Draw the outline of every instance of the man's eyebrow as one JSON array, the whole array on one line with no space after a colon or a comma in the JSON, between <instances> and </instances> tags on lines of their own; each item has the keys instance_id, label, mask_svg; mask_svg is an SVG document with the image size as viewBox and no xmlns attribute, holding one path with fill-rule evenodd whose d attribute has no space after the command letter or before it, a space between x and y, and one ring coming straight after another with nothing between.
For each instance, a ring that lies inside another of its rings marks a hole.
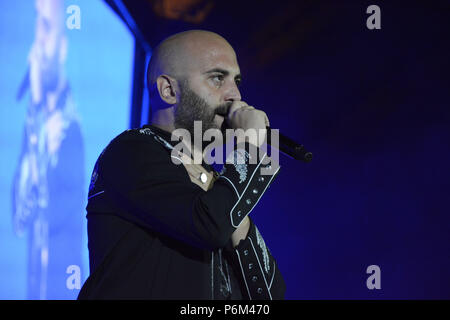
<instances>
[{"instance_id":1,"label":"man's eyebrow","mask_svg":"<svg viewBox=\"0 0 450 320\"><path fill-rule=\"evenodd\" d=\"M224 69L218 68L214 68L209 70L205 72L204 73L204 74L215 73L221 73L225 76L227 76L231 73L230 72ZM242 78L241 74L237 74L234 78L236 80L241 80Z\"/></svg>"},{"instance_id":2,"label":"man's eyebrow","mask_svg":"<svg viewBox=\"0 0 450 320\"><path fill-rule=\"evenodd\" d=\"M204 74L215 73L221 73L225 75L228 75L229 73L229 71L219 68L214 68L209 70L205 72L204 73Z\"/></svg>"}]
</instances>

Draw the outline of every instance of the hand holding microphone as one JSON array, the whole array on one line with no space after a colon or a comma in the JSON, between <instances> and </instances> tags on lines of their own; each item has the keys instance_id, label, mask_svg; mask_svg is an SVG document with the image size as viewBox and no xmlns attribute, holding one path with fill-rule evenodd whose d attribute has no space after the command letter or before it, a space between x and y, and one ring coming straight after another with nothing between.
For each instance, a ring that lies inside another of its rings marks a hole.
<instances>
[{"instance_id":1,"label":"hand holding microphone","mask_svg":"<svg viewBox=\"0 0 450 320\"><path fill-rule=\"evenodd\" d=\"M228 110L227 115L224 120L228 128L236 129L240 128L245 131L249 129L255 129L259 133L264 129L263 135L264 139L257 139L257 146L260 147L265 142L266 138L266 129L270 124L266 113L253 107L242 101L234 101L231 105Z\"/></svg>"},{"instance_id":2,"label":"hand holding microphone","mask_svg":"<svg viewBox=\"0 0 450 320\"><path fill-rule=\"evenodd\" d=\"M222 126L222 130L229 128L235 129L242 128L244 131L251 128L258 130L266 130L265 138L262 142L258 138L258 148L265 142L272 147L276 148L284 154L296 160L300 160L306 162L310 162L312 159L312 153L306 150L304 146L285 136L279 132L279 138L278 145L272 144L271 137L272 137L270 125L267 115L264 111L255 108L242 101L234 101L229 107L227 113L221 115L225 117Z\"/></svg>"}]
</instances>

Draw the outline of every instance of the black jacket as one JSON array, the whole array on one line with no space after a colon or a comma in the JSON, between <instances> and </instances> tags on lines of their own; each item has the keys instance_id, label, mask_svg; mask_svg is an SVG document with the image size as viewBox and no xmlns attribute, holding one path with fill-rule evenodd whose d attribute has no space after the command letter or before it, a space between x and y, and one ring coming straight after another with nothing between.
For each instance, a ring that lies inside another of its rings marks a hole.
<instances>
[{"instance_id":1,"label":"black jacket","mask_svg":"<svg viewBox=\"0 0 450 320\"><path fill-rule=\"evenodd\" d=\"M92 175L87 208L90 275L81 290L77 299L284 299L285 284L275 261L256 227L252 222L247 238L241 241L236 248L232 248L230 237L244 217L248 215L279 171L272 175L260 175L264 163L249 164L248 158L244 167L226 163L220 175L207 165L203 165L217 178L211 188L206 191L191 181L185 166L173 164L175 142L171 142L171 134L149 125L139 129L127 130L114 139L104 150L97 161ZM242 154L242 150L234 150L234 156Z\"/></svg>"}]
</instances>

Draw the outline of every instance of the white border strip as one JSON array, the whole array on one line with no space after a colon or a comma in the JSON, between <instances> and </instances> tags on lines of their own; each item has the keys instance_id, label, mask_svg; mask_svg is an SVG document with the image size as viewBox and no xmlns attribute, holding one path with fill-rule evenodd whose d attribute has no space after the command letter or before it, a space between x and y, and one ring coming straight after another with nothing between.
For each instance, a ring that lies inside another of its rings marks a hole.
<instances>
[{"instance_id":1,"label":"white border strip","mask_svg":"<svg viewBox=\"0 0 450 320\"><path fill-rule=\"evenodd\" d=\"M220 178L222 178L228 180L230 184L231 184L236 193L238 197L239 200L239 194L236 188L229 178L228 178L224 176L220 176Z\"/></svg>"},{"instance_id":2,"label":"white border strip","mask_svg":"<svg viewBox=\"0 0 450 320\"><path fill-rule=\"evenodd\" d=\"M247 283L246 278L242 265L239 253L237 249L234 250L236 251L240 266L242 273L243 278L246 286L250 301L251 299L252 301L252 297L249 290Z\"/></svg>"},{"instance_id":3,"label":"white border strip","mask_svg":"<svg viewBox=\"0 0 450 320\"><path fill-rule=\"evenodd\" d=\"M271 182L276 175L276 174L280 169L282 167L279 167L275 173L274 173L264 189L260 196L256 202L248 212L246 215L247 216L254 208L260 200L263 195L271 183ZM233 207L231 212L230 213L230 218L233 226L236 227L240 226L235 226L233 220L231 216L232 212L237 204L236 202L236 205ZM243 220L245 218L244 216Z\"/></svg>"},{"instance_id":4,"label":"white border strip","mask_svg":"<svg viewBox=\"0 0 450 320\"><path fill-rule=\"evenodd\" d=\"M274 260L273 265L273 273L271 281L269 285L269 290L270 290L272 285L276 269L276 265Z\"/></svg>"},{"instance_id":5,"label":"white border strip","mask_svg":"<svg viewBox=\"0 0 450 320\"><path fill-rule=\"evenodd\" d=\"M253 175L249 178L248 182L241 195L238 195L239 198L238 199L235 204L232 208L230 212L230 217L231 223L233 227L237 228L239 225L240 224L236 225L235 226L232 216L233 211L242 198L251 182L258 169L263 161L267 154L266 152L263 157L258 164L258 165L252 174ZM247 214L248 215L253 208L254 206L252 208ZM230 181L227 177L226 179L227 179ZM270 182L272 179L269 182L270 185ZM277 172L279 169L278 167L278 169Z\"/></svg>"},{"instance_id":6,"label":"white border strip","mask_svg":"<svg viewBox=\"0 0 450 320\"><path fill-rule=\"evenodd\" d=\"M272 298L269 287L267 284L267 281L264 274L264 270L262 268L259 258L252 241L251 237L248 237L248 238L250 241L256 256L258 263L260 267L263 278L269 294L270 300L272 300Z\"/></svg>"}]
</instances>

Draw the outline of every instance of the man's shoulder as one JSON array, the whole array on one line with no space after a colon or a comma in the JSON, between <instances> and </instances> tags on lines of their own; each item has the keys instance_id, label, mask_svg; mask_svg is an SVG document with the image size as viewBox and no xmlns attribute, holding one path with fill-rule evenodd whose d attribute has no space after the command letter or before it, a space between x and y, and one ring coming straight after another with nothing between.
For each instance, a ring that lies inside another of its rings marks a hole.
<instances>
[{"instance_id":1,"label":"man's shoulder","mask_svg":"<svg viewBox=\"0 0 450 320\"><path fill-rule=\"evenodd\" d=\"M170 173L171 175L184 173L175 167L171 158L171 154L173 147L164 139L153 131L151 132L144 127L143 128L129 129L124 131L114 138L102 151L95 164L91 180L90 193L95 193L94 187L98 185L101 190L103 185L96 182L99 177L114 176L117 181L125 181L123 184L130 181L138 180L144 170L148 172L152 172L153 177L164 174Z\"/></svg>"},{"instance_id":2,"label":"man's shoulder","mask_svg":"<svg viewBox=\"0 0 450 320\"><path fill-rule=\"evenodd\" d=\"M147 151L151 148L152 153L159 153L166 154L171 152L174 147L173 142L169 139L167 135L162 135L157 131L153 129L148 126L138 128L128 129L124 131L114 138L109 144L106 149L112 151L119 151L123 149L136 149L136 151Z\"/></svg>"}]
</instances>

